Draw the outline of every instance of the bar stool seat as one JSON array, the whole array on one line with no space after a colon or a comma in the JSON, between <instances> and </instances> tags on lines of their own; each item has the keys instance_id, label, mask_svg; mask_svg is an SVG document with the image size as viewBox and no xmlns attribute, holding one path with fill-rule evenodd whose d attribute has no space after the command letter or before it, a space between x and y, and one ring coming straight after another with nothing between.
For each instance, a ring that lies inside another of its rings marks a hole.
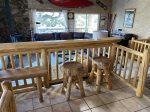
<instances>
[{"instance_id":1,"label":"bar stool seat","mask_svg":"<svg viewBox=\"0 0 150 112\"><path fill-rule=\"evenodd\" d=\"M71 86L73 82L77 87L76 83L77 84L79 85L79 87L81 96L84 97L85 95L85 94L83 86L83 77L82 77L84 72L83 69L83 65L81 63L77 62L65 62L67 63L63 64L62 69L63 73L63 77L64 77L63 81L62 94L63 92L64 94L65 90L66 87L66 96L68 101L70 98Z\"/></svg>"},{"instance_id":2,"label":"bar stool seat","mask_svg":"<svg viewBox=\"0 0 150 112\"><path fill-rule=\"evenodd\" d=\"M110 89L112 88L112 82L110 76L110 59L106 57L100 56L98 57L93 57L93 64L91 72L89 77L89 81L92 82L93 78L96 77L96 90L98 94L100 91L100 85L101 83L105 83L107 84L107 88ZM105 82L102 81L105 79Z\"/></svg>"}]
</instances>

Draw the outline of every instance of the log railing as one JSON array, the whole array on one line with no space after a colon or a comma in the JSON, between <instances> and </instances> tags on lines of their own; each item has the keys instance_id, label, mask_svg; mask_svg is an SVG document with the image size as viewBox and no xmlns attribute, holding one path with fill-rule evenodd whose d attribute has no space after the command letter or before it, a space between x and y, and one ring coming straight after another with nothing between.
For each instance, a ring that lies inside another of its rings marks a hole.
<instances>
[{"instance_id":1,"label":"log railing","mask_svg":"<svg viewBox=\"0 0 150 112\"><path fill-rule=\"evenodd\" d=\"M149 54L150 54L150 50L146 49L145 49L143 53L132 49L117 45L113 45L111 53L112 53L111 56L112 62L115 62L112 64L113 72L114 74L126 83L136 91L136 96L142 97L144 88L145 82L145 78L146 80L149 64L148 65L150 57Z\"/></svg>"},{"instance_id":2,"label":"log railing","mask_svg":"<svg viewBox=\"0 0 150 112\"><path fill-rule=\"evenodd\" d=\"M131 42L131 47L130 45L131 49L141 52L144 52L144 49L150 49L150 43L148 43L148 40L135 40L133 39L129 42Z\"/></svg>"},{"instance_id":3,"label":"log railing","mask_svg":"<svg viewBox=\"0 0 150 112\"><path fill-rule=\"evenodd\" d=\"M38 66L46 66L49 72L47 75L47 79L48 77L47 83L44 83L45 85L62 82L63 76L61 71L61 67L63 63L70 61L77 61L81 62L84 66L84 70L85 72L84 76L87 76L90 71L91 67L90 66L92 63L92 57L97 56L106 56L112 60L111 67L112 69L114 66L113 73L117 76L124 81L129 85L135 89L137 97L138 96L142 96L144 88L145 80L147 74L149 58L149 49L144 52L140 52L133 49L132 49L117 45L112 45L112 43L115 43L120 41L120 39L110 38L106 39L94 41L96 40L76 40L56 41L34 42L21 43L7 44L1 44L0 47L0 52L1 62L3 66L2 69L5 70L12 68L14 69L23 68L30 68ZM24 79L20 80L14 80L13 83L13 88L16 89L21 89L29 87L34 87L35 83L34 79ZM4 58L4 56L8 56L10 60L8 65L6 65ZM47 80L45 79L43 78L43 80Z\"/></svg>"},{"instance_id":4,"label":"log railing","mask_svg":"<svg viewBox=\"0 0 150 112\"><path fill-rule=\"evenodd\" d=\"M16 105L14 96L13 91L11 84L11 82L9 81L3 81L5 82L1 82L3 83L1 84L3 92L2 95L0 99L0 112L16 112Z\"/></svg>"},{"instance_id":5,"label":"log railing","mask_svg":"<svg viewBox=\"0 0 150 112\"><path fill-rule=\"evenodd\" d=\"M80 61L85 67L85 75L86 77L89 71L90 71L90 67L91 59L93 56L97 56L101 55L110 57L110 53L112 45L112 43L115 43L120 41L120 39L112 38L107 38L109 39L97 40L99 41L91 40L77 40L55 41L35 42L30 42L5 44L1 44L0 47L0 55L2 66L2 70L13 69L26 68L30 68L38 66L44 66L48 68L49 73L47 76L49 80L48 81L45 85L56 83L62 81L63 77L61 71L61 65L66 62L69 61ZM21 89L29 87L34 87L35 83L36 83L33 78L32 79L28 79L16 80L13 81L13 88L16 89ZM4 59L4 55L5 56L9 57L9 63L7 66ZM43 80L47 80L45 79L43 78Z\"/></svg>"},{"instance_id":6,"label":"log railing","mask_svg":"<svg viewBox=\"0 0 150 112\"><path fill-rule=\"evenodd\" d=\"M138 41L141 41L146 43L150 43L150 37L148 38L142 39L138 39Z\"/></svg>"}]
</instances>

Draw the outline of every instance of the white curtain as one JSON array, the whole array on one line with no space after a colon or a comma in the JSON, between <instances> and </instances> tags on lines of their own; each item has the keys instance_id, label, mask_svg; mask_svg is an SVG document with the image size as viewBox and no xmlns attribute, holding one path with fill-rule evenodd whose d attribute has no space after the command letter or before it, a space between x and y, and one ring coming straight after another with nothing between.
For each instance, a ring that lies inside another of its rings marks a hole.
<instances>
[{"instance_id":1,"label":"white curtain","mask_svg":"<svg viewBox=\"0 0 150 112\"><path fill-rule=\"evenodd\" d=\"M69 27L68 22L68 11L66 10L62 10L62 14L65 21L64 24L65 22L65 32L68 32L69 30L69 29L68 25Z\"/></svg>"}]
</instances>

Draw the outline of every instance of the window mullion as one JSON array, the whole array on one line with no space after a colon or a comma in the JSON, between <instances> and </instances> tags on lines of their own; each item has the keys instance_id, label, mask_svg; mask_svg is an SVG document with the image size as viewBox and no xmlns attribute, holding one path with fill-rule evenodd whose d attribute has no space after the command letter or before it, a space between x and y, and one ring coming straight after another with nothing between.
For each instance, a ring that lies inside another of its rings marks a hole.
<instances>
[{"instance_id":1,"label":"window mullion","mask_svg":"<svg viewBox=\"0 0 150 112\"><path fill-rule=\"evenodd\" d=\"M88 20L87 15L89 14L86 14L86 21L85 32L88 32L87 23L88 25Z\"/></svg>"}]
</instances>

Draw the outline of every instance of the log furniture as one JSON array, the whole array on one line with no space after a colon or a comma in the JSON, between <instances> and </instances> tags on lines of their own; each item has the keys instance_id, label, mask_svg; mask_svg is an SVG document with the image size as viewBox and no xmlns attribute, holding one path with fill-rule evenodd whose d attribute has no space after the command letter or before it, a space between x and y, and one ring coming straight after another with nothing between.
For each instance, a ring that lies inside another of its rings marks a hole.
<instances>
[{"instance_id":1,"label":"log furniture","mask_svg":"<svg viewBox=\"0 0 150 112\"><path fill-rule=\"evenodd\" d=\"M101 56L97 57L94 57L93 60L93 64L91 72L89 78L89 79L91 83L95 75L96 77L96 90L98 94L100 91L100 84L103 83L103 82L105 78L105 83L107 84L107 88L110 89L112 88L112 82L110 76L110 59L106 57Z\"/></svg>"},{"instance_id":2,"label":"log furniture","mask_svg":"<svg viewBox=\"0 0 150 112\"><path fill-rule=\"evenodd\" d=\"M9 80L13 81L14 80L25 79L32 78L36 78L37 90L38 90L39 100L41 102L43 101L42 88L42 82L41 77L45 76L46 74L47 76L47 69L41 67L37 67L35 68L19 69L12 69L4 70L0 71L0 82L4 81L5 80ZM29 90L27 89L24 91L26 92Z\"/></svg>"},{"instance_id":3,"label":"log furniture","mask_svg":"<svg viewBox=\"0 0 150 112\"><path fill-rule=\"evenodd\" d=\"M76 61L78 60L78 56L82 56L81 57L79 61L83 64L84 63L87 67L87 73L91 69L89 65L90 65L89 59L94 57L97 56L106 56L111 59L110 68L112 73L121 80L122 80L126 83L136 91L136 96L137 96L141 97L143 94L145 79L147 75L147 70L149 66L147 66L150 50L145 50L145 52L141 52L128 48L119 45L113 44L111 43L116 43L120 41L122 39L114 38L104 38L106 39L98 40L68 40L50 41L30 42L10 43L0 44L0 57L2 66L2 70L6 70L11 68L14 69L19 69L16 66L14 57L18 57L19 64L19 68L26 68L25 63L24 64L25 60L28 64L28 68L32 68L35 63L37 67L43 66L47 68L48 72L48 73L44 79L43 82L44 85L54 84L59 83L63 81L63 77L59 69L61 65L58 63L61 61L63 65L66 61L65 60L65 51L67 50L69 53L69 60L67 61L72 61L73 57L75 62ZM36 82L35 83L34 78L31 78L27 79L22 79L22 83L20 83L20 80L14 80L13 83L13 88L16 93L17 89L21 90L25 92L24 88L28 88L26 92L30 90L31 91L32 91L36 90L35 86ZM8 67L4 59L4 56L8 56L10 60L10 63L9 61L10 66ZM58 55L59 52L62 52L62 59L59 58ZM124 57L125 59L124 68L122 68ZM54 53L55 53L55 57L53 58L50 56ZM55 65L51 64L55 59ZM72 52L75 52L74 57L72 56ZM35 59L33 61L32 57L34 55ZM26 55L26 59L22 58ZM87 75L83 77L88 77L88 75ZM53 68L55 68L54 72Z\"/></svg>"},{"instance_id":4,"label":"log furniture","mask_svg":"<svg viewBox=\"0 0 150 112\"><path fill-rule=\"evenodd\" d=\"M121 46L114 44L112 47L111 54L110 59L111 57L111 63L110 68L113 74L118 78L123 81L130 87L134 90L136 91L136 96L141 97L143 96L145 85L145 81L147 76L149 65L150 53L150 49L145 49L143 53L132 49ZM125 56L125 60L124 67L122 70L123 59L124 57ZM121 57L120 55L121 53ZM125 55L123 55L124 53ZM119 62L121 63L118 63Z\"/></svg>"},{"instance_id":5,"label":"log furniture","mask_svg":"<svg viewBox=\"0 0 150 112\"><path fill-rule=\"evenodd\" d=\"M73 82L77 87L76 83L78 83L80 91L81 96L84 97L85 95L85 94L83 86L83 78L82 80L83 76L83 72L84 73L83 69L83 65L81 63L77 62L65 62L67 63L63 64L63 69L62 67L63 71L63 74L64 78L63 82L62 93L63 93L65 88L67 89L66 92L66 96L68 101L70 98L71 86Z\"/></svg>"},{"instance_id":6,"label":"log furniture","mask_svg":"<svg viewBox=\"0 0 150 112\"><path fill-rule=\"evenodd\" d=\"M13 91L11 83L11 81L3 81L1 84L2 89L3 91L2 95L0 99L0 112L16 112L16 105Z\"/></svg>"}]
</instances>

